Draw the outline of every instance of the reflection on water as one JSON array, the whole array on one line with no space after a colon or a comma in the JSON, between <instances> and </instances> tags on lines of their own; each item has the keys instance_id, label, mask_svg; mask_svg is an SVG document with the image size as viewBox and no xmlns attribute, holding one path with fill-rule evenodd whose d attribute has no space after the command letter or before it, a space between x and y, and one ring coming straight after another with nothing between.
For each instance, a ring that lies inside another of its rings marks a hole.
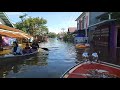
<instances>
[{"instance_id":1,"label":"reflection on water","mask_svg":"<svg viewBox=\"0 0 120 90\"><path fill-rule=\"evenodd\" d=\"M46 43L40 43L40 47L45 47L49 49L51 51L47 52L45 51L41 52L37 55L33 57L26 58L18 60L18 59L13 61L5 62L0 62L0 77L3 78L57 78L61 77L62 74L67 70L78 63L80 61L84 60L84 58L82 56L83 52L88 52L90 54L94 53L92 52L97 52L100 60L112 63L119 64L120 66L120 60L119 62L120 56L120 50L116 49L117 50L112 50L112 52L105 47L95 46L91 45L91 48L81 49L76 49L74 44L65 42L55 39L48 39L50 40ZM48 53L48 55L44 54L47 53Z\"/></svg>"},{"instance_id":2,"label":"reflection on water","mask_svg":"<svg viewBox=\"0 0 120 90\"><path fill-rule=\"evenodd\" d=\"M58 40L56 39L52 39L48 41L50 42L45 43L41 43L40 46L41 47L45 47L49 49L48 55L45 54L46 52L47 51L41 52L36 56L20 60L16 60L7 62L4 63L0 62L1 65L0 70L0 77L11 78L58 78L69 68L76 64L75 62L76 60L76 55L74 45L70 43L66 43Z\"/></svg>"},{"instance_id":3,"label":"reflection on water","mask_svg":"<svg viewBox=\"0 0 120 90\"><path fill-rule=\"evenodd\" d=\"M99 46L97 47L94 46L94 50L98 53L99 57L100 60L103 61L115 64L120 65L120 48L113 48L109 49L108 47L103 47Z\"/></svg>"}]
</instances>

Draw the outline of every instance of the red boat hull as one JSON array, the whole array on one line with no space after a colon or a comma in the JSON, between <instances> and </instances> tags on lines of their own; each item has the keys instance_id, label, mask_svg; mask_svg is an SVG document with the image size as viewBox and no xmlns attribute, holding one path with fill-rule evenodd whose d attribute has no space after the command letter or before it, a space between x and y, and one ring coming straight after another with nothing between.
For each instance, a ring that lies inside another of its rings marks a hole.
<instances>
[{"instance_id":1,"label":"red boat hull","mask_svg":"<svg viewBox=\"0 0 120 90\"><path fill-rule=\"evenodd\" d=\"M84 62L82 63L81 63L67 71L63 76L63 78L119 78L120 76L120 67L116 65L111 64L103 62L99 63L95 62L91 63L92 62Z\"/></svg>"}]
</instances>

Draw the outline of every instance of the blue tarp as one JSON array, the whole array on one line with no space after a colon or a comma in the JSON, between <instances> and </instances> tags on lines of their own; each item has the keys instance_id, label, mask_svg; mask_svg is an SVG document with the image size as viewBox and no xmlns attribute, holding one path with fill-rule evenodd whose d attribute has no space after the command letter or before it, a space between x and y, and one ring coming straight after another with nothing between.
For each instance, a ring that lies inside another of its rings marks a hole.
<instances>
[{"instance_id":1,"label":"blue tarp","mask_svg":"<svg viewBox=\"0 0 120 90\"><path fill-rule=\"evenodd\" d=\"M82 34L78 34L78 35L75 36L77 37L84 37L86 36Z\"/></svg>"},{"instance_id":2,"label":"blue tarp","mask_svg":"<svg viewBox=\"0 0 120 90\"><path fill-rule=\"evenodd\" d=\"M12 45L15 40L16 42L16 38L3 37L3 46L11 46Z\"/></svg>"}]
</instances>

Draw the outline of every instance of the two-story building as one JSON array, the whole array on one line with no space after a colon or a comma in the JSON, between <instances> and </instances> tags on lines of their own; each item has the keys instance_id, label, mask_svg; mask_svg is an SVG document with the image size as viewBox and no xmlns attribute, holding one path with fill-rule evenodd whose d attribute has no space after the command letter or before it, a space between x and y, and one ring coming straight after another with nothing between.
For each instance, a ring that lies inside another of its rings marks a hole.
<instances>
[{"instance_id":1,"label":"two-story building","mask_svg":"<svg viewBox=\"0 0 120 90\"><path fill-rule=\"evenodd\" d=\"M89 23L89 12L84 12L74 21L77 21L77 29L76 34L77 34L75 38L76 42L81 43L85 42L86 41L88 36L87 33L88 29L87 31Z\"/></svg>"},{"instance_id":2,"label":"two-story building","mask_svg":"<svg viewBox=\"0 0 120 90\"><path fill-rule=\"evenodd\" d=\"M95 28L91 30L93 31L92 36L93 37L92 40L94 42L98 45L98 44L103 46L107 46L111 48L116 48L120 47L120 25L119 21L120 23L119 17L120 19L120 16L117 15L117 13L110 13L106 12L106 13L100 15L95 18L99 21L99 22L89 26L90 30L91 28Z\"/></svg>"},{"instance_id":3,"label":"two-story building","mask_svg":"<svg viewBox=\"0 0 120 90\"><path fill-rule=\"evenodd\" d=\"M79 33L84 32L85 36L86 39L84 40L91 41L91 35L90 30L93 30L88 28L89 26L94 24L98 22L99 22L97 18L96 20L96 17L106 12L84 12L74 21L77 21L77 30L80 32L77 34L81 34ZM82 30L82 31L81 32L81 30ZM89 38L88 39L88 37L89 37Z\"/></svg>"}]
</instances>

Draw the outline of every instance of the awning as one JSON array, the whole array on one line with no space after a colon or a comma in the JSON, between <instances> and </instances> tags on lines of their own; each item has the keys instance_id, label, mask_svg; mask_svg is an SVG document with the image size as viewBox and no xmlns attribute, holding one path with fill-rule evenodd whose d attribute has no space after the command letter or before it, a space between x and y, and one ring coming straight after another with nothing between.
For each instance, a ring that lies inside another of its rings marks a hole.
<instances>
[{"instance_id":1,"label":"awning","mask_svg":"<svg viewBox=\"0 0 120 90\"><path fill-rule=\"evenodd\" d=\"M22 30L16 29L2 24L0 24L0 29L3 29L16 32L24 32Z\"/></svg>"},{"instance_id":2,"label":"awning","mask_svg":"<svg viewBox=\"0 0 120 90\"><path fill-rule=\"evenodd\" d=\"M105 20L97 23L89 26L88 28L89 28L100 25L107 23L106 24L117 20L115 19L111 19L109 20Z\"/></svg>"},{"instance_id":3,"label":"awning","mask_svg":"<svg viewBox=\"0 0 120 90\"><path fill-rule=\"evenodd\" d=\"M24 34L29 38L33 38L33 37L27 34Z\"/></svg>"},{"instance_id":4,"label":"awning","mask_svg":"<svg viewBox=\"0 0 120 90\"><path fill-rule=\"evenodd\" d=\"M15 34L8 32L0 32L0 35L9 37L14 38L26 38L21 35L16 33L17 34Z\"/></svg>"},{"instance_id":5,"label":"awning","mask_svg":"<svg viewBox=\"0 0 120 90\"><path fill-rule=\"evenodd\" d=\"M5 32L5 30L9 32L9 31L15 33L16 34L17 33L18 35L18 32L20 36L20 37L24 38L22 37L27 38L31 38L33 37L29 35L21 30L10 27L2 24L0 24L0 29L4 30ZM18 38L19 36L17 35L17 36Z\"/></svg>"},{"instance_id":6,"label":"awning","mask_svg":"<svg viewBox=\"0 0 120 90\"><path fill-rule=\"evenodd\" d=\"M72 33L75 34L85 34L85 29L81 30L77 30L74 32Z\"/></svg>"}]
</instances>

